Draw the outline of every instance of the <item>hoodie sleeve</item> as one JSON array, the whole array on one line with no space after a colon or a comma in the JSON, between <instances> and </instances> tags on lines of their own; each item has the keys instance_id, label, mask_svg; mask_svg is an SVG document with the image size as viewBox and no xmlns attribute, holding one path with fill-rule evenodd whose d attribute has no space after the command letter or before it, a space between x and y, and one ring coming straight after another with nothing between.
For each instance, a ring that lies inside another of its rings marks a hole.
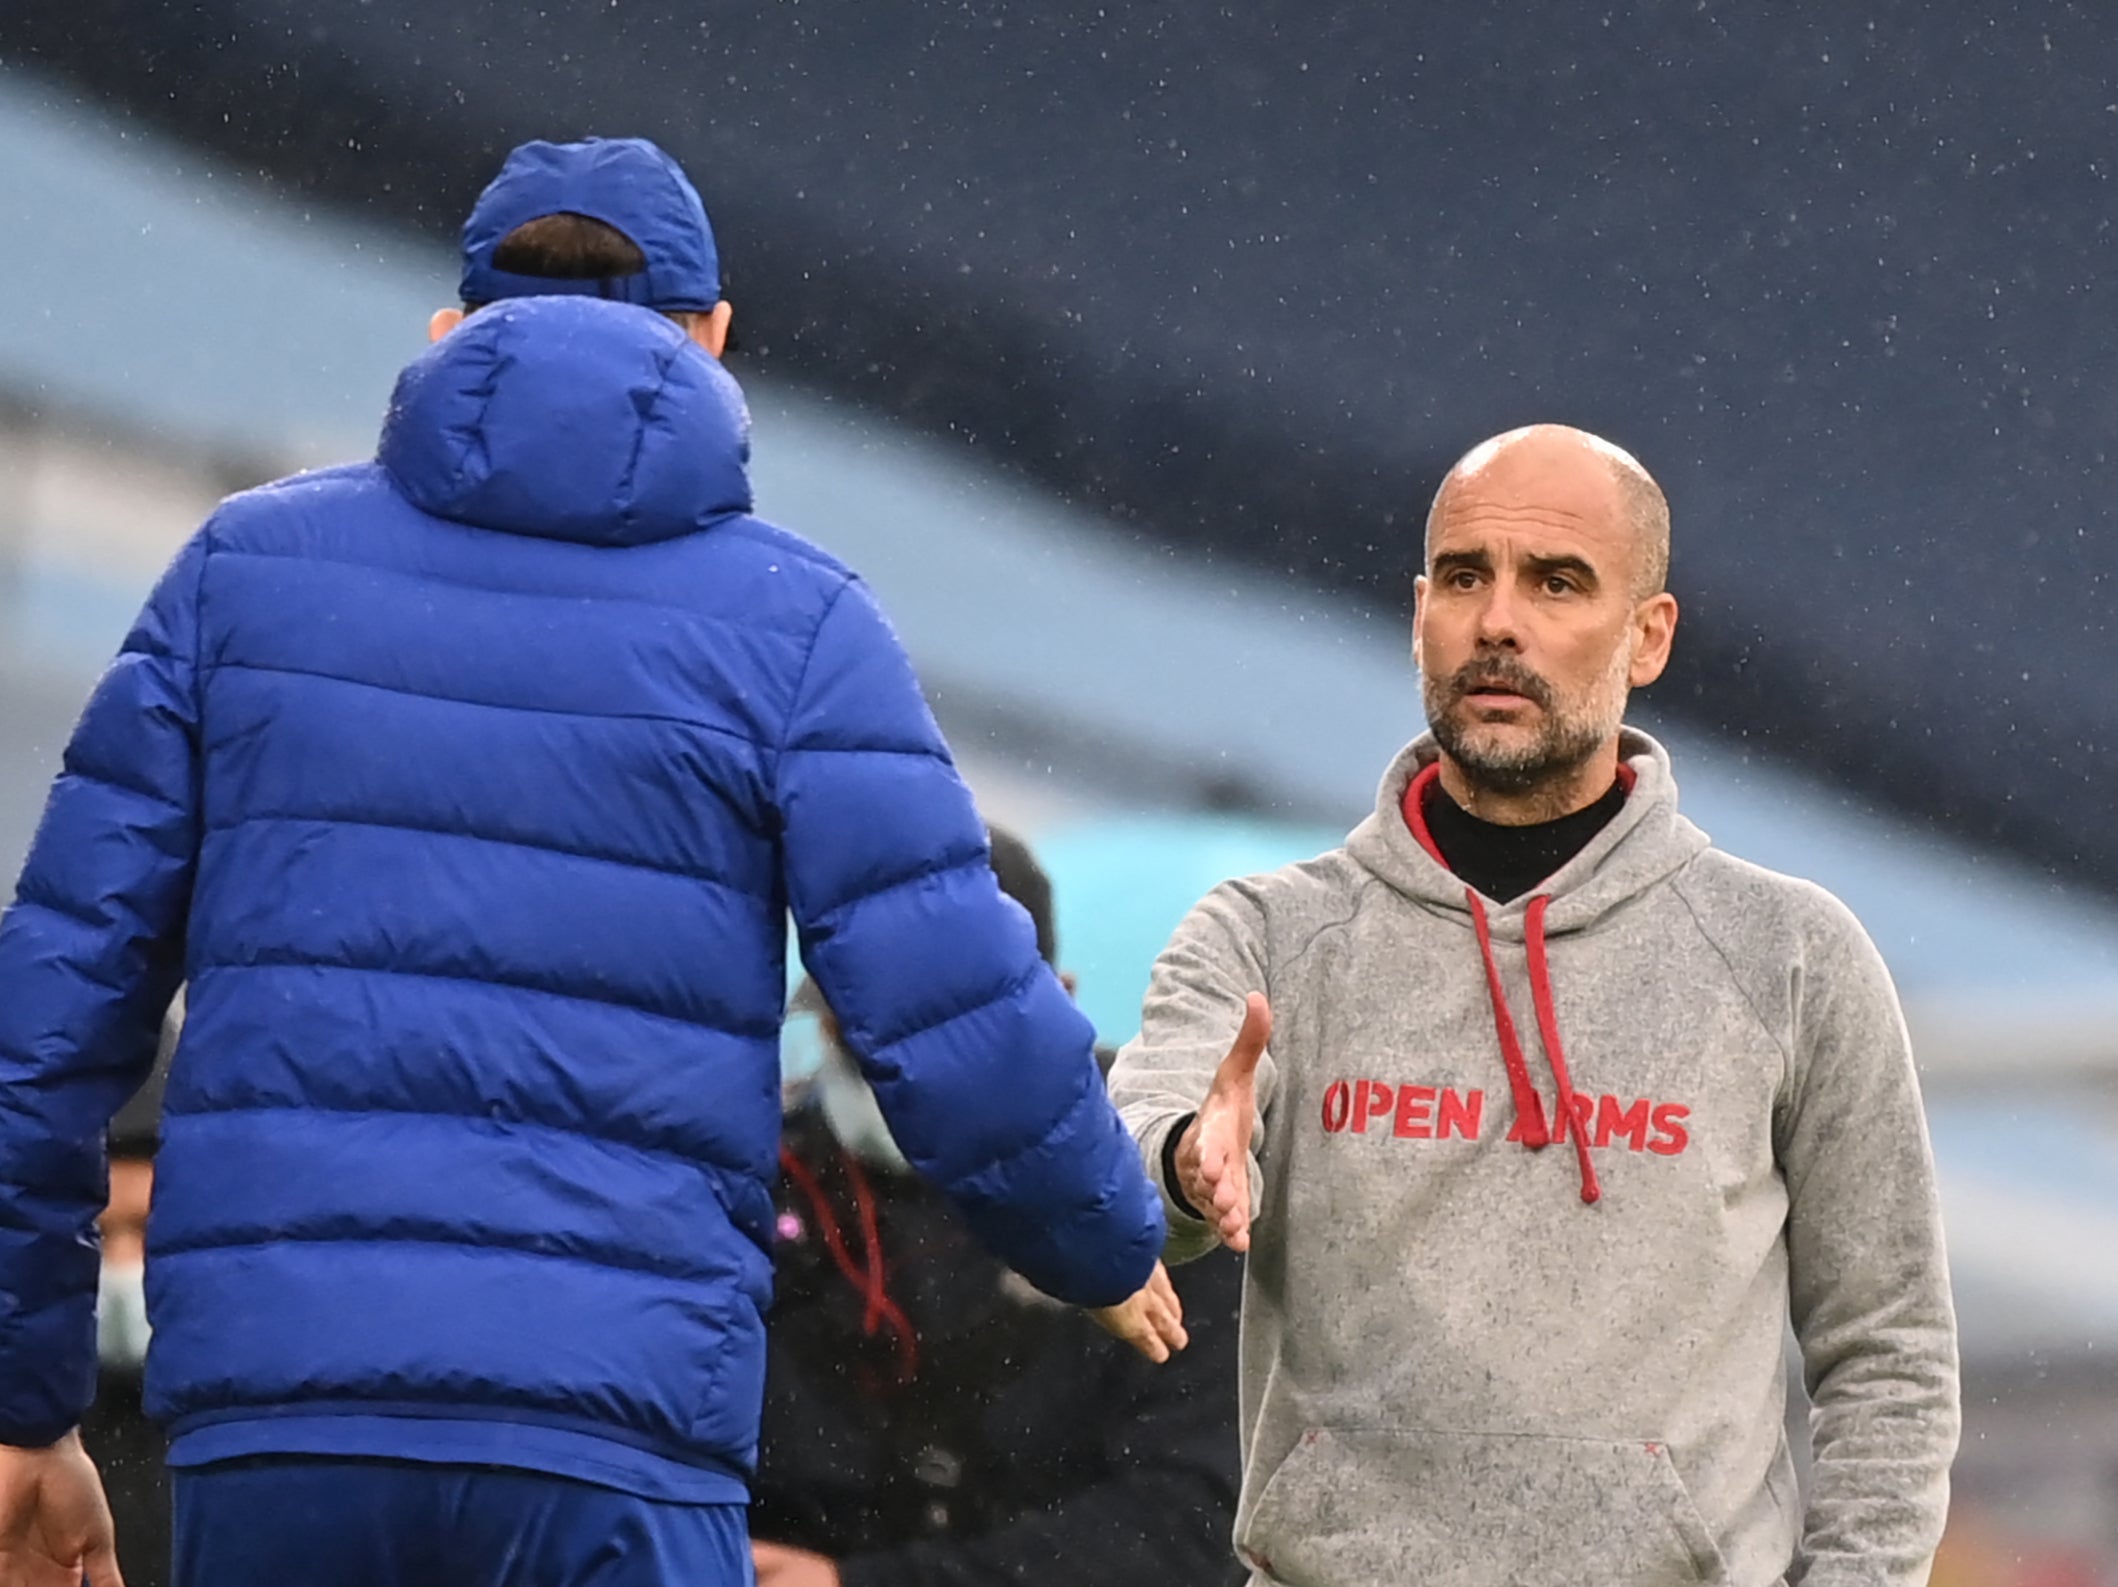
<instances>
[{"instance_id":1,"label":"hoodie sleeve","mask_svg":"<svg viewBox=\"0 0 2118 1587\"><path fill-rule=\"evenodd\" d=\"M106 1197L105 1132L113 1115L150 1073L161 1021L181 977L182 944L198 845L197 594L206 554L197 538L177 556L86 707L66 751L12 904L0 919L0 1443L45 1446L76 1425L94 1391L98 1247L92 1227Z\"/></svg>"},{"instance_id":2,"label":"hoodie sleeve","mask_svg":"<svg viewBox=\"0 0 2118 1587\"><path fill-rule=\"evenodd\" d=\"M1193 1260L1218 1246L1217 1231L1180 1200L1164 1175L1170 1137L1198 1109L1242 1024L1249 992L1270 993L1262 909L1250 884L1231 882L1214 889L1181 923L1155 965L1144 1005L1141 1033L1121 1051L1111 1073L1112 1096L1161 1194L1170 1236L1164 1258L1176 1264ZM1263 1121L1277 1085L1277 1068L1269 1049L1260 1063L1257 1080L1259 1117L1254 1142L1263 1139ZM1249 1167L1253 1217L1262 1203L1263 1166L1254 1148Z\"/></svg>"},{"instance_id":3,"label":"hoodie sleeve","mask_svg":"<svg viewBox=\"0 0 2118 1587\"><path fill-rule=\"evenodd\" d=\"M1776 1121L1776 1146L1790 1199L1787 1230L1792 1314L1812 1405L1814 1468L1798 1573L1804 1587L1923 1583L1942 1531L1960 1422L1956 1340L1931 1154L1909 1043L1896 996L1879 955L1850 913L1828 898L1829 917L1807 942L1797 969L1795 1046Z\"/></svg>"},{"instance_id":4,"label":"hoodie sleeve","mask_svg":"<svg viewBox=\"0 0 2118 1587\"><path fill-rule=\"evenodd\" d=\"M912 1165L955 1204L982 1242L1046 1293L1075 1304L1110 1305L1132 1294L1149 1278L1165 1233L1153 1192L1110 1104L1093 1053L1093 1029L1041 958L1026 914L1001 894L988 863L983 825L923 699L907 657L867 590L856 579L839 588L817 629L778 759L777 784L785 872L802 953L870 1082L894 1138Z\"/></svg>"}]
</instances>

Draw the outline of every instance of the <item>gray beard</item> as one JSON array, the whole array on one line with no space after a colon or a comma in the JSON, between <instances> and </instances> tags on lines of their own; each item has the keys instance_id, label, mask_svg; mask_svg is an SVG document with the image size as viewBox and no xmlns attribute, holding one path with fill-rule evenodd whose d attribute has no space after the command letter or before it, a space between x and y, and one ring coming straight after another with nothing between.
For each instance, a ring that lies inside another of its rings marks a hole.
<instances>
[{"instance_id":1,"label":"gray beard","mask_svg":"<svg viewBox=\"0 0 2118 1587\"><path fill-rule=\"evenodd\" d=\"M1465 728L1449 711L1430 712L1430 726L1440 747L1459 768L1466 782L1475 790L1508 797L1523 797L1545 788L1566 789L1576 773L1592 758L1607 736L1599 724L1551 719L1533 742L1511 747L1475 744L1476 727Z\"/></svg>"},{"instance_id":2,"label":"gray beard","mask_svg":"<svg viewBox=\"0 0 2118 1587\"><path fill-rule=\"evenodd\" d=\"M1423 680L1423 700L1432 733L1473 791L1517 799L1547 791L1560 798L1570 792L1574 776L1594 755L1622 719L1625 691L1619 691L1610 721L1594 708L1612 684L1608 678L1575 713L1557 710L1550 685L1511 662L1489 661L1484 668L1465 667L1454 678ZM1532 742L1506 747L1489 742L1479 743L1481 725L1467 721L1461 680L1475 672L1497 674L1524 691L1544 712L1543 726ZM1624 662L1614 657L1613 672Z\"/></svg>"}]
</instances>

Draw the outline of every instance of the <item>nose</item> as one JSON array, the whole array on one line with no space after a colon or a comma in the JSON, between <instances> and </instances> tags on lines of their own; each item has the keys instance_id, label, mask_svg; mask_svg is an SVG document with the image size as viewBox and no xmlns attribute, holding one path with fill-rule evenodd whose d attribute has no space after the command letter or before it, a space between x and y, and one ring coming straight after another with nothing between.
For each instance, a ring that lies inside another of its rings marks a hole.
<instances>
[{"instance_id":1,"label":"nose","mask_svg":"<svg viewBox=\"0 0 2118 1587\"><path fill-rule=\"evenodd\" d=\"M1480 647L1520 650L1519 613L1516 601L1507 581L1497 580L1488 585L1484 599L1477 612L1476 640Z\"/></svg>"}]
</instances>

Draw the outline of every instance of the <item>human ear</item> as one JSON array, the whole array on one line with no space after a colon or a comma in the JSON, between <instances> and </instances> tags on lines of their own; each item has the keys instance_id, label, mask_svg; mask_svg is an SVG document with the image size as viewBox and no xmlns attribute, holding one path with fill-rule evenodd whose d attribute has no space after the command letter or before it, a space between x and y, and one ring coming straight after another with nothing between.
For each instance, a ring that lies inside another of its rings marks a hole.
<instances>
[{"instance_id":1,"label":"human ear","mask_svg":"<svg viewBox=\"0 0 2118 1587\"><path fill-rule=\"evenodd\" d=\"M1423 646L1424 619L1429 582L1425 574L1414 577L1414 608L1412 634L1412 658L1417 669L1424 673Z\"/></svg>"},{"instance_id":2,"label":"human ear","mask_svg":"<svg viewBox=\"0 0 2118 1587\"><path fill-rule=\"evenodd\" d=\"M732 321L733 307L729 301L723 300L706 313L690 315L687 332L693 341L711 356L719 360L723 355Z\"/></svg>"},{"instance_id":3,"label":"human ear","mask_svg":"<svg viewBox=\"0 0 2118 1587\"><path fill-rule=\"evenodd\" d=\"M1678 616L1678 606L1674 596L1665 591L1651 597L1636 608L1633 620L1633 654L1628 676L1632 687L1643 687L1659 678L1667 666Z\"/></svg>"}]
</instances>

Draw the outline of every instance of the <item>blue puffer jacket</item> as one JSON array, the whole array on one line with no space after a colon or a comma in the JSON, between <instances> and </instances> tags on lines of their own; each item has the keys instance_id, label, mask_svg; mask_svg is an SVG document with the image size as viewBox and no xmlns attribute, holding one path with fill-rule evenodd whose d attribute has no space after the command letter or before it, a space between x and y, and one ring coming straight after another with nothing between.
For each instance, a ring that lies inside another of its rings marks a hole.
<instances>
[{"instance_id":1,"label":"blue puffer jacket","mask_svg":"<svg viewBox=\"0 0 2118 1587\"><path fill-rule=\"evenodd\" d=\"M517 1464L674 1499L740 1501L755 1444L769 1275L786 913L911 1159L953 1197L985 1240L1040 1287L1075 1302L1111 1303L1144 1282L1162 1242L1161 1214L1091 1061L1091 1035L987 870L982 829L896 641L863 585L817 549L748 515L747 420L732 380L660 316L571 296L485 309L405 372L374 463L297 477L229 500L177 557L81 720L0 939L0 1442L46 1443L75 1422L91 1394L103 1127L148 1067L163 1006L186 979L189 1016L171 1076L150 1241L150 1409L173 1422L177 1464L277 1451Z\"/></svg>"}]
</instances>

